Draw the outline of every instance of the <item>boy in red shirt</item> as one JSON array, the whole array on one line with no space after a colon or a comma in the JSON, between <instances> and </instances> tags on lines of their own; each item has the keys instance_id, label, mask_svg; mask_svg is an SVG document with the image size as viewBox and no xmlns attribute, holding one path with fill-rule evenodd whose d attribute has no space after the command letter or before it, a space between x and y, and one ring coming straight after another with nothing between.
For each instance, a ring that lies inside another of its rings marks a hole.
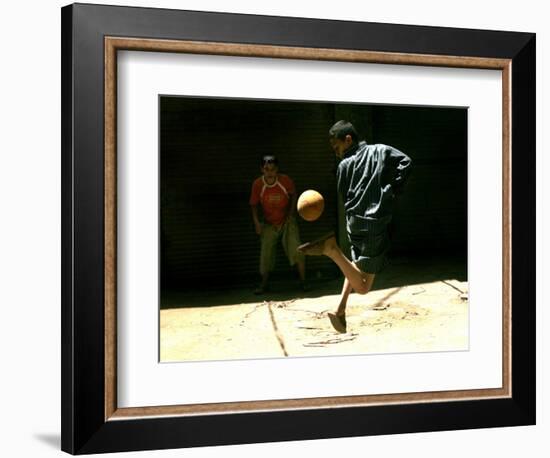
<instances>
[{"instance_id":1,"label":"boy in red shirt","mask_svg":"<svg viewBox=\"0 0 550 458\"><path fill-rule=\"evenodd\" d=\"M305 278L305 267L304 254L296 250L300 245L300 236L294 213L296 206L296 193L293 181L286 175L278 174L278 159L274 156L264 156L261 165L262 176L256 179L253 183L249 202L252 210L252 215L256 233L260 236L261 243L260 266L260 272L262 279L260 286L255 290L255 294L261 294L266 291L270 272L273 270L275 262L275 250L277 242L280 239L291 266L296 265L302 284L302 288L306 291ZM261 203L264 224L259 223L258 208Z\"/></svg>"}]
</instances>

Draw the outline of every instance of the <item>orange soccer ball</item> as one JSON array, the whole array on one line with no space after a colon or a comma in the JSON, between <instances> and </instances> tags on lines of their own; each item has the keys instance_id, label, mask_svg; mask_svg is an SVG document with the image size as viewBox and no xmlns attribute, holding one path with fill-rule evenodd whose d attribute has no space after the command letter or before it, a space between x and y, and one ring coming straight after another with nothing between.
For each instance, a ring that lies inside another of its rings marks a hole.
<instances>
[{"instance_id":1,"label":"orange soccer ball","mask_svg":"<svg viewBox=\"0 0 550 458\"><path fill-rule=\"evenodd\" d=\"M297 210L299 214L304 220L309 221L314 221L318 219L323 212L324 208L324 199L322 195L318 192L314 190L305 190L300 196L297 202Z\"/></svg>"}]
</instances>

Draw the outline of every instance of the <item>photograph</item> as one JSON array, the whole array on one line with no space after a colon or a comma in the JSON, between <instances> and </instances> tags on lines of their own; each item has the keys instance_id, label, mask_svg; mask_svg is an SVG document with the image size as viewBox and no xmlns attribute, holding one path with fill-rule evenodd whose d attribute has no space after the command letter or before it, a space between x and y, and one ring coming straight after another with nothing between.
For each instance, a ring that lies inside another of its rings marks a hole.
<instances>
[{"instance_id":1,"label":"photograph","mask_svg":"<svg viewBox=\"0 0 550 458\"><path fill-rule=\"evenodd\" d=\"M468 107L453 106L426 106L188 96L176 94L159 94L159 230L160 302L159 359L160 363L345 355L469 351L468 259Z\"/></svg>"}]
</instances>

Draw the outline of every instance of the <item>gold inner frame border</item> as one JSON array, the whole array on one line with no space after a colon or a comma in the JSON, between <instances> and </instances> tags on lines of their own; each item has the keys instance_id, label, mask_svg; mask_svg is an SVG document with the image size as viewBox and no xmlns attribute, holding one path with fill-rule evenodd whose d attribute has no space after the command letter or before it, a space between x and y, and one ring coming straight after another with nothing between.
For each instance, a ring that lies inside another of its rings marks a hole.
<instances>
[{"instance_id":1,"label":"gold inner frame border","mask_svg":"<svg viewBox=\"0 0 550 458\"><path fill-rule=\"evenodd\" d=\"M104 231L105 355L104 405L105 421L129 420L153 417L202 415L352 407L395 404L458 401L505 398L510 398L512 393L511 378L511 239L512 235L511 218L511 81L512 60L507 59L438 55L413 54L351 50L244 44L114 37L104 37L104 203L105 227ZM372 395L344 396L295 399L273 400L119 408L117 402L117 327L116 298L117 194L116 139L117 129L116 118L117 96L117 54L118 50L183 53L192 54L330 61L484 69L500 70L502 74L502 224L503 231L502 262L503 287L502 292L502 388Z\"/></svg>"}]
</instances>

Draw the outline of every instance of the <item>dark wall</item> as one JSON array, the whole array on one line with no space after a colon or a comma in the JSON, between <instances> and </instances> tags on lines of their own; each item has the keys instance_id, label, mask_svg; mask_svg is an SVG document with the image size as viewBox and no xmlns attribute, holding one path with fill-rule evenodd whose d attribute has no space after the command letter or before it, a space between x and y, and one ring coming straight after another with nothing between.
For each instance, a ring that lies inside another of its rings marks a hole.
<instances>
[{"instance_id":1,"label":"dark wall","mask_svg":"<svg viewBox=\"0 0 550 458\"><path fill-rule=\"evenodd\" d=\"M326 210L318 221L311 223L299 219L302 240L306 241L338 226L337 200L334 176L336 161L327 141L327 130L337 119L351 119L368 142L386 143L404 151L414 159L415 168L405 194L398 202L392 227L393 249L396 254L415 253L422 247L423 252L443 253L466 249L466 110L391 107L339 104L161 97L160 113L161 227L161 274L163 285L168 287L213 286L255 281L258 274L259 240L254 231L248 202L252 181L259 176L259 159L266 154L276 154L280 160L280 172L288 174L295 181L298 194L307 189L317 189L326 199ZM307 258L309 272L335 270L334 265L324 257ZM278 255L276 276L293 275L281 250Z\"/></svg>"},{"instance_id":2,"label":"dark wall","mask_svg":"<svg viewBox=\"0 0 550 458\"><path fill-rule=\"evenodd\" d=\"M397 209L394 216L393 248L395 252L417 252L431 254L460 253L466 254L467 246L467 110L420 107L390 107L375 106L373 110L372 142L390 144L413 158L414 168L405 193L397 200Z\"/></svg>"}]
</instances>

